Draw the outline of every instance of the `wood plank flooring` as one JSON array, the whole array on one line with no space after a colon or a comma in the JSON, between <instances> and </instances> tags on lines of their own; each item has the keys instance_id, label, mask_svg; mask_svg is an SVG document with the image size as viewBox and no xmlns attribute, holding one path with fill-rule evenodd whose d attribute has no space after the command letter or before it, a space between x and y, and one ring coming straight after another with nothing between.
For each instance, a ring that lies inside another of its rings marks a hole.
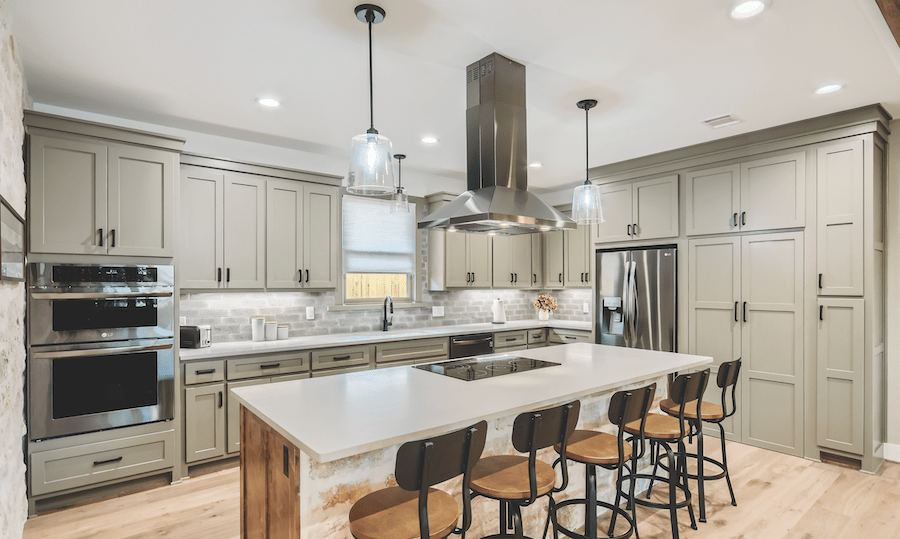
<instances>
[{"instance_id":1,"label":"wood plank flooring","mask_svg":"<svg viewBox=\"0 0 900 539\"><path fill-rule=\"evenodd\" d=\"M687 539L747 539L756 538L825 539L843 537L861 537L867 539L900 539L900 464L887 462L878 475L870 475L830 464L819 463L730 442L728 454L738 506L732 506L724 480L706 483L707 523L698 523L698 530L690 530L687 509L679 510L678 518L680 535ZM24 539L132 539L158 537L220 539L239 538L239 477L237 467L185 480L181 483L42 515L27 521ZM639 533L643 539L668 538L671 532L667 511L638 508ZM654 488L653 497L662 499L665 488ZM573 468L573 481L584 476L579 469ZM707 448L719 445L707 437ZM696 494L694 508L697 515Z\"/></svg>"}]
</instances>

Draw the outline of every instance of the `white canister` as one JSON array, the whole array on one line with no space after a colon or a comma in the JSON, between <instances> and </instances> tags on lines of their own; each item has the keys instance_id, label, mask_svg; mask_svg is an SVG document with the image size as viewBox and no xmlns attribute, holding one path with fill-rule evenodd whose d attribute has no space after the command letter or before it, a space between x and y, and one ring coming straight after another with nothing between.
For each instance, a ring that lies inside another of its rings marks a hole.
<instances>
[{"instance_id":1,"label":"white canister","mask_svg":"<svg viewBox=\"0 0 900 539\"><path fill-rule=\"evenodd\" d=\"M289 326L284 324L277 326L277 340L283 340L288 339L289 335Z\"/></svg>"},{"instance_id":2,"label":"white canister","mask_svg":"<svg viewBox=\"0 0 900 539\"><path fill-rule=\"evenodd\" d=\"M273 341L277 339L277 322L265 322L265 341Z\"/></svg>"},{"instance_id":3,"label":"white canister","mask_svg":"<svg viewBox=\"0 0 900 539\"><path fill-rule=\"evenodd\" d=\"M262 317L251 317L251 331L252 341L261 341L265 340L265 319Z\"/></svg>"}]
</instances>

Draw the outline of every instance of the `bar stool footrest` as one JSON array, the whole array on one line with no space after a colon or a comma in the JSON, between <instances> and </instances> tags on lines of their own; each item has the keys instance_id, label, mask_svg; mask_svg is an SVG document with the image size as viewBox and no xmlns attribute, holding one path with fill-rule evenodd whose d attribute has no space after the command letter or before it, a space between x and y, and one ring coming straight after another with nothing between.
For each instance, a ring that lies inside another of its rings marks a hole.
<instances>
[{"instance_id":1,"label":"bar stool footrest","mask_svg":"<svg viewBox=\"0 0 900 539\"><path fill-rule=\"evenodd\" d=\"M622 483L635 479L647 479L659 483L668 484L669 478L667 477L646 473L625 475L621 479ZM690 491L688 487L679 482L676 482L676 488L685 494L685 499L674 503L675 508L684 508L690 505L692 500ZM670 503L666 503L654 502L641 497L636 494L634 500L638 505L659 509L670 509ZM628 493L624 488L620 488L620 493L627 501Z\"/></svg>"},{"instance_id":2,"label":"bar stool footrest","mask_svg":"<svg viewBox=\"0 0 900 539\"><path fill-rule=\"evenodd\" d=\"M722 471L711 475L704 473L704 480L716 480L725 478L726 474L725 467L723 463L708 456L704 456L704 461L712 464L718 467ZM694 453L687 453L683 456L687 458L698 459L698 455ZM668 472L668 465L662 461L658 464L660 468ZM689 473L687 475L689 479L698 480L698 475ZM681 455L679 452L672 453L677 457Z\"/></svg>"},{"instance_id":3,"label":"bar stool footrest","mask_svg":"<svg viewBox=\"0 0 900 539\"><path fill-rule=\"evenodd\" d=\"M596 505L615 512L628 523L628 528L623 534L610 537L610 539L627 539L633 535L635 530L635 524L630 514L623 508L601 500L597 500ZM587 500L583 498L563 500L555 505L557 510L569 505L584 505L587 512ZM587 535L578 534L559 525L557 529L565 535L574 539L592 539Z\"/></svg>"}]
</instances>

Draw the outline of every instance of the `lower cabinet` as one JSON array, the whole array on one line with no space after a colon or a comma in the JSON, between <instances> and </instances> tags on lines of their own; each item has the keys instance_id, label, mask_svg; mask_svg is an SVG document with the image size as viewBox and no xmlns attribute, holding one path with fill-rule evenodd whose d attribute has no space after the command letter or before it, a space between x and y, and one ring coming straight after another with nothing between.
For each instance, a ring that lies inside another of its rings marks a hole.
<instances>
[{"instance_id":1,"label":"lower cabinet","mask_svg":"<svg viewBox=\"0 0 900 539\"><path fill-rule=\"evenodd\" d=\"M542 328L540 329L527 330L527 341L528 349L547 347L547 333L546 329Z\"/></svg>"},{"instance_id":2,"label":"lower cabinet","mask_svg":"<svg viewBox=\"0 0 900 539\"><path fill-rule=\"evenodd\" d=\"M185 459L188 463L225 455L225 383L214 384L185 388Z\"/></svg>"},{"instance_id":3,"label":"lower cabinet","mask_svg":"<svg viewBox=\"0 0 900 539\"><path fill-rule=\"evenodd\" d=\"M231 390L238 388L293 380L309 378L309 373L303 373L299 374L285 375L266 378L260 378L235 382L228 382L226 386L226 421L227 425L226 432L226 453L231 454L236 453L240 451L240 405L237 399L232 395Z\"/></svg>"},{"instance_id":4,"label":"lower cabinet","mask_svg":"<svg viewBox=\"0 0 900 539\"><path fill-rule=\"evenodd\" d=\"M441 338L421 339L380 344L376 345L375 362L378 368L449 360L449 338L443 337Z\"/></svg>"},{"instance_id":5,"label":"lower cabinet","mask_svg":"<svg viewBox=\"0 0 900 539\"><path fill-rule=\"evenodd\" d=\"M817 342L817 444L821 447L857 454L863 454L864 400L864 299L819 298L818 303Z\"/></svg>"},{"instance_id":6,"label":"lower cabinet","mask_svg":"<svg viewBox=\"0 0 900 539\"><path fill-rule=\"evenodd\" d=\"M593 343L592 331L557 328L548 328L548 339L550 345L569 344L579 342Z\"/></svg>"}]
</instances>

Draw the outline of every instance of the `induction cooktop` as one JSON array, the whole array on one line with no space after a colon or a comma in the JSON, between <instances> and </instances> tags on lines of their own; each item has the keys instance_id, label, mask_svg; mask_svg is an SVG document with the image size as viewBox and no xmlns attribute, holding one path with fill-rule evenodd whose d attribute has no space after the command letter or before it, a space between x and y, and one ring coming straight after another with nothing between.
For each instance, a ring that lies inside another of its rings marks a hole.
<instances>
[{"instance_id":1,"label":"induction cooktop","mask_svg":"<svg viewBox=\"0 0 900 539\"><path fill-rule=\"evenodd\" d=\"M560 365L560 363L507 355L493 356L473 357L458 359L431 364L415 365L415 368L467 381L483 379Z\"/></svg>"}]
</instances>

